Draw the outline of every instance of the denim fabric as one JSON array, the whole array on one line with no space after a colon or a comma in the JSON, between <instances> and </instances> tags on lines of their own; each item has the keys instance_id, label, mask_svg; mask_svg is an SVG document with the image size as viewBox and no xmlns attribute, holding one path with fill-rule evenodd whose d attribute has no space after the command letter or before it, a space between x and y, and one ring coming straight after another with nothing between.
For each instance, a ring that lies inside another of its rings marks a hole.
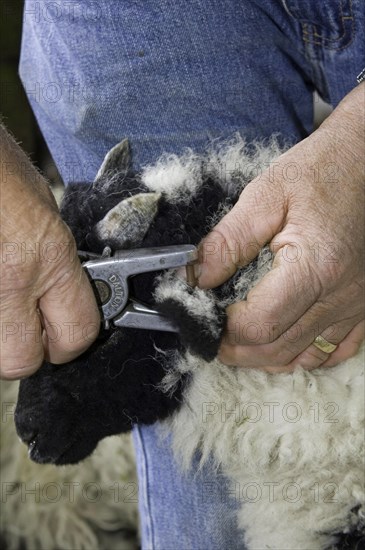
<instances>
[{"instance_id":1,"label":"denim fabric","mask_svg":"<svg viewBox=\"0 0 365 550\"><path fill-rule=\"evenodd\" d=\"M29 0L25 3L23 43L20 72L26 90L49 146L65 182L90 178L94 175L105 152L126 135L131 139L136 167L152 160L164 150L178 152L186 145L201 149L208 139L241 131L250 139L261 138L276 132L293 142L306 136L312 129L312 89L317 88L327 101L336 104L354 85L364 62L363 13L361 0L288 0L282 1L249 0L203 1L112 1L45 2Z\"/></svg>"},{"instance_id":2,"label":"denim fabric","mask_svg":"<svg viewBox=\"0 0 365 550\"><path fill-rule=\"evenodd\" d=\"M242 500L243 492L237 487L231 487L228 480L210 463L199 472L197 457L189 474L182 473L177 471L168 441L161 442L158 427L154 426L148 427L135 427L133 435L135 447L138 453L137 468L139 484L139 507L142 520L142 547L146 550L208 550L239 550L243 548L242 543L243 534L237 531L235 511Z\"/></svg>"},{"instance_id":3,"label":"denim fabric","mask_svg":"<svg viewBox=\"0 0 365 550\"><path fill-rule=\"evenodd\" d=\"M186 145L201 150L210 138L230 136L238 130L250 140L276 134L283 140L294 143L312 132L313 112L312 92L315 88L334 107L356 84L356 76L364 66L365 49L363 0L211 0L207 3L203 0L128 0L53 2L26 0L20 72L23 83L45 138L65 182L92 179L108 149L126 136L130 139L136 168L151 161L165 151L180 153ZM237 503L229 494L227 481L207 465L200 474L181 476L173 461L168 443L159 444L155 427L139 427L135 432L140 488L139 500L142 517L143 549L176 550L218 548L224 550L242 548L242 537L236 527L233 513Z\"/></svg>"},{"instance_id":4,"label":"denim fabric","mask_svg":"<svg viewBox=\"0 0 365 550\"><path fill-rule=\"evenodd\" d=\"M52 153L65 182L91 177L96 171L105 152L126 135L131 139L136 166L152 160L163 151L180 151L185 146L202 147L209 138L231 134L238 129L251 139L279 132L294 141L303 137L311 130L312 114L310 67L299 49L293 28L297 26L278 3L273 13L266 13L260 5L252 2L210 0L208 9L205 1L142 1L76 2L76 8L70 13L70 2L56 9L57 3L29 1L25 3L23 42L20 71L26 90Z\"/></svg>"}]
</instances>

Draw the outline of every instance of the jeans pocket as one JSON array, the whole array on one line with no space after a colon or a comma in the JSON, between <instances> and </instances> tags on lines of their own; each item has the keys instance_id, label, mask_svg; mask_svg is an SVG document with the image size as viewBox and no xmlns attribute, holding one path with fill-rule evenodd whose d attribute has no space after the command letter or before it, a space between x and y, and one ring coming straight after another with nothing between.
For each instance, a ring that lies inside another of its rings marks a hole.
<instances>
[{"instance_id":1,"label":"jeans pocket","mask_svg":"<svg viewBox=\"0 0 365 550\"><path fill-rule=\"evenodd\" d=\"M282 0L283 5L288 14L298 21L301 25L302 31L302 37L304 42L323 47L332 50L340 50L346 48L352 42L355 30L353 10L352 9L352 0Z\"/></svg>"}]
</instances>

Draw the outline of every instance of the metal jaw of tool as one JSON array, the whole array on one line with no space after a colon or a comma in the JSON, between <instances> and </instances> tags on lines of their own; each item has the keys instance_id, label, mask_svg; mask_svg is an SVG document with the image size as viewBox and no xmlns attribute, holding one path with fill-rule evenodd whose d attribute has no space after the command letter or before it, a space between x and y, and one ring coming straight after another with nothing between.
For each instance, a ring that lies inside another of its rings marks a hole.
<instances>
[{"instance_id":1,"label":"metal jaw of tool","mask_svg":"<svg viewBox=\"0 0 365 550\"><path fill-rule=\"evenodd\" d=\"M188 283L194 285L195 281L193 264L197 262L198 256L197 248L192 245L179 245L173 246L124 250L118 250L112 255L109 247L105 248L102 255L79 251L79 257L81 261L86 260L82 264L99 295L104 325L108 329L111 323L115 326L175 332L179 331L177 327L166 318L155 310L135 300L129 296L128 278L134 275L149 272L186 266Z\"/></svg>"}]
</instances>

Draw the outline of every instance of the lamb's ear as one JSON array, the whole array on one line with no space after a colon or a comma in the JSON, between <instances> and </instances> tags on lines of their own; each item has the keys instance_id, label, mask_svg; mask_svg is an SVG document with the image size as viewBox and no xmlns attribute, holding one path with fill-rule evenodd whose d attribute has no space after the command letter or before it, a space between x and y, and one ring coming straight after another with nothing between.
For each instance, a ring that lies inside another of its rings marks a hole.
<instances>
[{"instance_id":1,"label":"lamb's ear","mask_svg":"<svg viewBox=\"0 0 365 550\"><path fill-rule=\"evenodd\" d=\"M103 176L109 173L123 173L127 173L130 167L131 163L131 158L129 142L127 138L116 145L107 153L101 166L95 178L94 183L95 183Z\"/></svg>"},{"instance_id":2,"label":"lamb's ear","mask_svg":"<svg viewBox=\"0 0 365 550\"><path fill-rule=\"evenodd\" d=\"M173 322L179 329L180 342L194 355L198 356L209 362L213 360L217 355L226 322L226 315L225 308L218 303L212 291L203 290L196 287L192 288L188 284L177 277L175 272L169 271L161 275L154 293L157 310Z\"/></svg>"},{"instance_id":3,"label":"lamb's ear","mask_svg":"<svg viewBox=\"0 0 365 550\"><path fill-rule=\"evenodd\" d=\"M123 200L108 212L105 216L95 227L95 231L98 238L103 242L112 246L127 247L135 247L140 245L158 210L158 204L161 194L159 193L140 193Z\"/></svg>"}]
</instances>

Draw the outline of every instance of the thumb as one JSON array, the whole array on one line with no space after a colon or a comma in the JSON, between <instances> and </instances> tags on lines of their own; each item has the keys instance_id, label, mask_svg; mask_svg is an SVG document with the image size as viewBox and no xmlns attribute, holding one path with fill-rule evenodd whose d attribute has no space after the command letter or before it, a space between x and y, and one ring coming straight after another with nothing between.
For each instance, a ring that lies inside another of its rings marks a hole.
<instances>
[{"instance_id":1,"label":"thumb","mask_svg":"<svg viewBox=\"0 0 365 550\"><path fill-rule=\"evenodd\" d=\"M268 242L281 230L285 216L285 199L280 185L275 187L268 178L261 177L255 179L247 185L233 209L224 217L202 241L199 246L199 288L213 288L223 283L235 274L238 268L246 265L256 257L263 246Z\"/></svg>"}]
</instances>

